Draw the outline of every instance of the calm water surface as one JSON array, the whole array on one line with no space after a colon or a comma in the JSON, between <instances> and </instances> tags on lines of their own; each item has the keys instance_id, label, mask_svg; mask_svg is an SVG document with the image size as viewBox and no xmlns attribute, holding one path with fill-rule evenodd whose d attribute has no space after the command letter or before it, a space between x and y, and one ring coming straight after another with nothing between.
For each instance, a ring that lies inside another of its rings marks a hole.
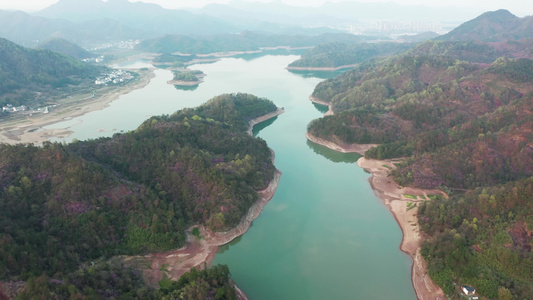
<instances>
[{"instance_id":1,"label":"calm water surface","mask_svg":"<svg viewBox=\"0 0 533 300\"><path fill-rule=\"evenodd\" d=\"M142 89L120 97L107 108L53 126L53 128L68 128L75 132L66 141L112 135L117 132L134 129L151 115L170 114L179 109L197 106L214 96L224 93L244 92L271 99L278 107L284 107L286 112L274 120L255 127L256 134L267 141L276 154L276 166L283 173L277 192L247 233L230 244L221 248L214 262L229 265L233 278L251 299L416 299L410 280L411 259L400 251L401 232L389 211L373 193L367 180L369 175L355 165L357 154L341 154L307 141L305 135L307 124L322 115L321 108L312 104L307 98L322 79L313 76L289 73L284 68L298 56L266 56L248 61L230 58L211 64L194 65L190 68L202 70L207 76L204 83L194 90L181 90L165 83L173 77L169 71L159 70L150 84Z\"/></svg>"}]
</instances>

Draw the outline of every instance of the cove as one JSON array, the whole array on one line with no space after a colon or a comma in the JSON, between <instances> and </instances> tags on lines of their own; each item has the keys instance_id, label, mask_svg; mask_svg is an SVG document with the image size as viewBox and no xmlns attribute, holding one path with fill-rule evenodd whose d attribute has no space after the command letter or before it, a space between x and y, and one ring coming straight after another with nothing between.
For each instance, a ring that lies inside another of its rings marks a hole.
<instances>
[{"instance_id":1,"label":"cove","mask_svg":"<svg viewBox=\"0 0 533 300\"><path fill-rule=\"evenodd\" d=\"M276 193L245 235L220 249L214 262L229 265L233 278L250 299L417 299L410 278L411 259L399 250L402 234L392 215L381 201L374 194L368 182L369 175L356 165L357 155L338 153L307 141L305 135L309 121L322 116L320 109L307 99L322 78L292 73L284 68L299 57L292 55L279 56L265 56L249 60L229 58L210 64L193 65L189 68L202 70L206 75L204 83L192 90L181 90L165 83L173 77L169 71L155 70L156 77L144 88L122 96L104 110L92 112L65 122L54 124L54 128L67 128L74 132L65 140L95 138L134 129L152 115L169 114L186 107L194 107L219 94L240 92L249 93L272 100L276 105L285 109L285 113L267 123L257 125L254 132L267 142L276 154L275 166L283 173Z\"/></svg>"}]
</instances>

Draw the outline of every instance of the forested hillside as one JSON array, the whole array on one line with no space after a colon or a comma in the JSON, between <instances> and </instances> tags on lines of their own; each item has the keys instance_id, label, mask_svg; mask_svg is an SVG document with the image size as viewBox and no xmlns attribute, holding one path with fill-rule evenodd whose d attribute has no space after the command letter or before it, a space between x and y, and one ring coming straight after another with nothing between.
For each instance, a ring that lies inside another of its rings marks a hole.
<instances>
[{"instance_id":1,"label":"forested hillside","mask_svg":"<svg viewBox=\"0 0 533 300\"><path fill-rule=\"evenodd\" d=\"M38 49L45 49L50 50L64 54L80 60L87 58L95 57L96 55L91 53L77 45L68 41L64 39L59 38L55 38L47 41L38 45Z\"/></svg>"},{"instance_id":2,"label":"forested hillside","mask_svg":"<svg viewBox=\"0 0 533 300\"><path fill-rule=\"evenodd\" d=\"M439 41L426 42L400 55L381 61L375 60L364 64L333 79L322 82L316 87L313 96L329 103L335 114L316 120L309 124L308 131L315 136L341 144L382 144L365 153L371 159L406 158L391 174L401 186L442 189L451 195L450 199L431 200L421 205L418 213L421 228L428 237L421 251L429 264L429 273L451 298L457 298L460 284L471 284L480 294L492 299L528 299L533 297L532 251L533 239L533 204L531 197L533 170L533 64L530 47L531 39L492 43L468 41L443 42Z\"/></svg>"},{"instance_id":3,"label":"forested hillside","mask_svg":"<svg viewBox=\"0 0 533 300\"><path fill-rule=\"evenodd\" d=\"M22 105L30 105L34 103L38 95L36 92L48 92L53 93L58 88L79 85L83 83L89 84L93 84L96 77L106 70L105 67L101 67L89 65L68 56L48 50L38 50L25 48L7 40L0 38L0 108L9 103L15 106Z\"/></svg>"},{"instance_id":4,"label":"forested hillside","mask_svg":"<svg viewBox=\"0 0 533 300\"><path fill-rule=\"evenodd\" d=\"M317 86L313 95L330 103L335 115L313 121L309 126L309 132L314 135L340 143L377 143L382 145L368 152L368 157L387 158L427 154L437 151L450 151L467 155L463 162L455 156L445 163L443 158L451 156L435 154L443 164L439 168L434 160L423 159L395 173L401 184L413 184L425 188L432 188L442 185L458 188L468 188L504 182L517 176L533 175L529 168L518 167L519 161L528 162L529 149L523 149L522 142L525 146L531 141L528 128L532 117L530 113L533 72L533 61L529 59L515 59L499 58L490 66L466 62L442 55L418 55L419 51L411 51L405 54L380 62L367 63L334 79L323 82ZM489 161L495 164L491 173L485 167L475 167L474 153L479 153L480 144L484 144L487 152L505 153L501 158ZM467 179L467 173L476 178ZM421 177L428 182L416 181ZM436 179L430 183L427 178Z\"/></svg>"},{"instance_id":5,"label":"forested hillside","mask_svg":"<svg viewBox=\"0 0 533 300\"><path fill-rule=\"evenodd\" d=\"M264 47L290 46L291 47L309 47L331 42L358 42L370 39L376 39L371 37L362 37L349 34L324 34L312 36L306 35L273 35L246 31L236 34L215 35L192 37L180 35L169 35L159 38L145 40L136 46L136 49L148 52L163 53L171 53L178 52L190 54L206 54L219 52L238 51L257 51Z\"/></svg>"},{"instance_id":6,"label":"forested hillside","mask_svg":"<svg viewBox=\"0 0 533 300\"><path fill-rule=\"evenodd\" d=\"M130 278L123 281L138 281L139 276L127 270L110 271L113 267L103 260L99 267L85 265L95 261L117 255L129 255L168 250L180 247L185 241L185 229L192 224L204 224L213 230L219 231L234 227L258 197L256 190L266 187L273 176L274 169L269 148L263 140L247 135L248 121L253 118L277 110L272 102L244 93L216 97L197 109L186 109L169 116L154 117L146 121L135 131L108 138L78 142L69 145L47 143L42 147L27 145L0 145L0 264L0 279L30 280L30 290L38 287L70 289L68 283L77 287L70 293L86 295L97 294L103 298L107 292L116 293L130 291L131 285L122 281L109 283L109 277Z\"/></svg>"},{"instance_id":7,"label":"forested hillside","mask_svg":"<svg viewBox=\"0 0 533 300\"><path fill-rule=\"evenodd\" d=\"M301 58L290 64L288 68L306 68L310 67L315 68L333 68L350 65L358 64L376 57L384 57L403 52L413 46L413 44L407 43L388 42L378 43L361 43L351 44L347 43L333 42L334 43L322 44L314 48L303 53Z\"/></svg>"}]
</instances>

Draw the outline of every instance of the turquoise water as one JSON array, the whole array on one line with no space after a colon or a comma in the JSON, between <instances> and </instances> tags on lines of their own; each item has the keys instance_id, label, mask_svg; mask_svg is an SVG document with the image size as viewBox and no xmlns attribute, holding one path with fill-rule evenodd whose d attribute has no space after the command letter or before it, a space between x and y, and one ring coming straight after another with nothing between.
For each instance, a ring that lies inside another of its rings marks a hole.
<instances>
[{"instance_id":1,"label":"turquoise water","mask_svg":"<svg viewBox=\"0 0 533 300\"><path fill-rule=\"evenodd\" d=\"M322 78L292 73L283 69L298 56L266 56L250 60L227 58L216 63L191 66L207 74L206 81L193 90L181 90L165 83L173 77L170 72L162 70L156 71L156 78L145 88L120 97L104 110L94 112L53 127L69 126L75 133L65 140L95 138L133 129L151 115L169 114L181 108L196 106L221 93L245 92L270 99L287 111L266 125L262 123L255 128L256 134L267 141L276 154L276 167L283 173L276 193L247 233L228 245L221 247L214 262L229 265L233 278L250 299L416 299L410 279L411 259L399 250L401 232L390 212L374 194L368 182L369 175L355 165L358 155L338 153L307 141L305 135L307 123L323 114L323 107L313 105L307 98Z\"/></svg>"}]
</instances>

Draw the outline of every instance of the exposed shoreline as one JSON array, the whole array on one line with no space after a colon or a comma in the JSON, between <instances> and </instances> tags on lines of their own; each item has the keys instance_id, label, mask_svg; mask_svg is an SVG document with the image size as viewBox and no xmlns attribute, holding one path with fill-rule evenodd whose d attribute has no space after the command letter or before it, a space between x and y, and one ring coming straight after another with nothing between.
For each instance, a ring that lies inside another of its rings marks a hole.
<instances>
[{"instance_id":1,"label":"exposed shoreline","mask_svg":"<svg viewBox=\"0 0 533 300\"><path fill-rule=\"evenodd\" d=\"M197 226L193 226L188 229L186 246L179 249L161 253L155 253L142 256L131 256L124 259L126 263L136 266L145 266L148 262L151 269L143 269L143 276L146 282L151 286L158 287L159 281L163 279L164 273L170 280L177 280L185 273L195 266L201 268L205 264L210 265L214 259L219 247L228 243L247 232L253 222L260 214L267 203L271 200L275 193L279 183L282 173L278 170L276 170L273 177L266 188L258 192L259 198L249 209L247 213L236 227L226 232L214 232L202 225ZM249 121L249 125L248 134L253 135L252 130L255 125L275 117L284 112L283 108L279 108L275 111ZM237 293L237 299L244 300L248 299L244 292L234 283ZM193 236L191 232L194 227L198 227L200 235L200 237ZM272 154L271 157L273 164L275 159L275 153L271 150Z\"/></svg>"},{"instance_id":2,"label":"exposed shoreline","mask_svg":"<svg viewBox=\"0 0 533 300\"><path fill-rule=\"evenodd\" d=\"M203 80L191 81L183 81L175 80L171 80L166 82L168 83L168 84L180 86L194 86L198 85L203 82Z\"/></svg>"},{"instance_id":3,"label":"exposed shoreline","mask_svg":"<svg viewBox=\"0 0 533 300\"><path fill-rule=\"evenodd\" d=\"M349 65L344 65L336 67L297 67L289 66L286 68L287 70L298 71L337 71L342 69L346 69L353 68L357 67L360 64L353 64Z\"/></svg>"},{"instance_id":4,"label":"exposed shoreline","mask_svg":"<svg viewBox=\"0 0 533 300\"><path fill-rule=\"evenodd\" d=\"M258 124L267 120L271 119L280 115L285 112L283 108L278 108L276 111L272 112L249 121L249 125L248 134L252 136L253 136L253 127Z\"/></svg>"},{"instance_id":5,"label":"exposed shoreline","mask_svg":"<svg viewBox=\"0 0 533 300\"><path fill-rule=\"evenodd\" d=\"M170 279L176 281L185 273L194 267L202 268L204 264L210 265L214 259L219 247L228 243L247 232L250 227L252 222L257 218L267 203L271 200L275 193L281 176L281 172L276 170L273 178L265 189L258 192L259 196L257 201L251 206L247 213L236 227L226 232L214 232L202 225L189 228L187 235L187 245L179 249L160 253L154 253L142 256L132 256L124 258L125 263L142 269L144 278L147 284L153 287L159 287L159 281L163 279L164 274ZM200 238L198 238L190 233L194 227L199 227ZM146 264L150 264L150 268L146 269ZM245 293L240 291L241 296Z\"/></svg>"},{"instance_id":6,"label":"exposed shoreline","mask_svg":"<svg viewBox=\"0 0 533 300\"><path fill-rule=\"evenodd\" d=\"M361 155L364 155L366 151L378 145L376 144L355 144L339 145L335 143L319 138L307 132L306 134L306 138L314 143L319 144L328 148L335 151L345 153L357 153Z\"/></svg>"},{"instance_id":7,"label":"exposed shoreline","mask_svg":"<svg viewBox=\"0 0 533 300\"><path fill-rule=\"evenodd\" d=\"M137 70L141 77L136 82L126 85L106 90L100 95L83 100L73 101L74 102L59 105L47 114L42 114L8 120L0 122L0 143L11 144L15 144L22 143L39 145L53 137L64 138L70 135L73 132L65 128L59 129L42 129L49 125L69 120L75 117L81 116L87 113L104 109L112 102L121 96L129 93L135 90L143 88L150 83L151 79L155 76L154 72L150 70L145 71Z\"/></svg>"},{"instance_id":8,"label":"exposed shoreline","mask_svg":"<svg viewBox=\"0 0 533 300\"><path fill-rule=\"evenodd\" d=\"M309 96L310 101L317 104L323 105L328 107L328 111L323 116L334 115L331 104L313 96Z\"/></svg>"},{"instance_id":9,"label":"exposed shoreline","mask_svg":"<svg viewBox=\"0 0 533 300\"><path fill-rule=\"evenodd\" d=\"M369 178L369 182L374 192L384 203L389 209L402 231L402 241L400 247L401 250L412 258L411 280L418 299L422 300L431 299L445 300L446 298L441 288L434 283L427 273L427 265L420 252L421 246L423 239L421 235L417 215L418 206L408 210L408 203L414 204L418 202L422 202L429 195L435 195L439 194L448 197L445 193L439 190L426 190L399 186L389 175L391 170L397 167L393 164L397 160L373 160L362 157L357 162L358 166L370 172L373 175ZM346 153L351 152L355 152L364 155L364 152L376 145L359 145L353 144L346 147L321 139L315 137L308 133L305 136L311 141L329 148L333 150ZM406 194L416 196L418 199L412 199L405 196Z\"/></svg>"}]
</instances>

